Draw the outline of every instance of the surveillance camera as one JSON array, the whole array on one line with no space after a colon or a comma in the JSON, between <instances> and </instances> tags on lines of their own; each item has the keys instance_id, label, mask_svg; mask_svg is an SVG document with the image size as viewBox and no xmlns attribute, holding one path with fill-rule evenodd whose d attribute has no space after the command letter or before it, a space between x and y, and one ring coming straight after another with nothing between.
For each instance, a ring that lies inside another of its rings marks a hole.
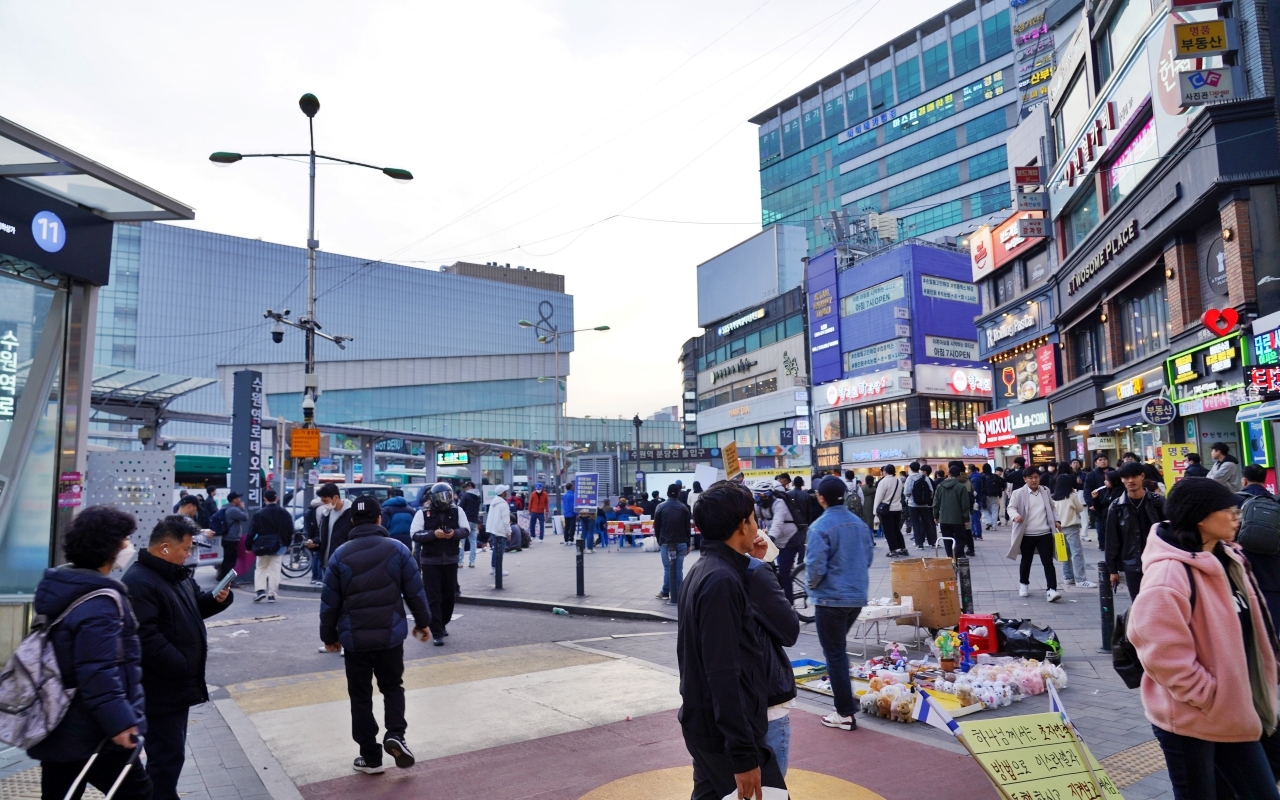
<instances>
[{"instance_id":1,"label":"surveillance camera","mask_svg":"<svg viewBox=\"0 0 1280 800\"><path fill-rule=\"evenodd\" d=\"M272 327L271 334L273 342L278 344L283 342L284 328L281 322L277 321Z\"/></svg>"},{"instance_id":2,"label":"surveillance camera","mask_svg":"<svg viewBox=\"0 0 1280 800\"><path fill-rule=\"evenodd\" d=\"M285 309L283 310L282 314L285 318L286 317L290 316L290 309Z\"/></svg>"}]
</instances>

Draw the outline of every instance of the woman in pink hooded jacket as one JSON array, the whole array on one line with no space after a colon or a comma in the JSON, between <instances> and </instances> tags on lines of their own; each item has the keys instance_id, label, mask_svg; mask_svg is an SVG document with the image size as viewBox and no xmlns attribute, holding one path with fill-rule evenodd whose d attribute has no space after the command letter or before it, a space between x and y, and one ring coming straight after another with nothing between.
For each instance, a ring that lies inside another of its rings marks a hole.
<instances>
[{"instance_id":1,"label":"woman in pink hooded jacket","mask_svg":"<svg viewBox=\"0 0 1280 800\"><path fill-rule=\"evenodd\" d=\"M1230 490L1208 478L1182 478L1171 491L1164 506L1169 522L1155 526L1142 554L1143 586L1129 613L1128 635L1144 668L1140 698L1165 755L1175 799L1204 800L1217 797L1217 782L1228 784L1238 798L1280 800L1274 775L1261 740L1274 734L1277 724L1277 645L1272 621L1240 548L1233 542L1239 523L1238 499Z\"/></svg>"}]
</instances>

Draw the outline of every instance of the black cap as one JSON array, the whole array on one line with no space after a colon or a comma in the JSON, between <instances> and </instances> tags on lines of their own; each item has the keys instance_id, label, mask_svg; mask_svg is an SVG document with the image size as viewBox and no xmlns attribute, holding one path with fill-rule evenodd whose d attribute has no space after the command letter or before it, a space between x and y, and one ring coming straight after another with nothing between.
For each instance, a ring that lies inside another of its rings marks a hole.
<instances>
[{"instance_id":1,"label":"black cap","mask_svg":"<svg viewBox=\"0 0 1280 800\"><path fill-rule=\"evenodd\" d=\"M843 504L846 493L847 486L844 480L834 476L827 476L820 480L816 488L817 492L826 502L829 506Z\"/></svg>"},{"instance_id":2,"label":"black cap","mask_svg":"<svg viewBox=\"0 0 1280 800\"><path fill-rule=\"evenodd\" d=\"M230 502L240 498L241 497L240 493L232 491L228 494L227 498L228 502Z\"/></svg>"},{"instance_id":3,"label":"black cap","mask_svg":"<svg viewBox=\"0 0 1280 800\"><path fill-rule=\"evenodd\" d=\"M380 516L381 508L378 500L374 497L370 495L363 495L355 499L352 508L352 522L371 521L376 522L380 520Z\"/></svg>"}]
</instances>

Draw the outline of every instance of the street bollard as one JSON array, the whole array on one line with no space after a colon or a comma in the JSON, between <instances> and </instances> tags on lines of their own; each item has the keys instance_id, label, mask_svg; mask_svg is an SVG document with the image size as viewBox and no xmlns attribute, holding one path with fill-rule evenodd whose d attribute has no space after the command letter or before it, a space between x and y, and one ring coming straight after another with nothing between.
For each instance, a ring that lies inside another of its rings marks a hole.
<instances>
[{"instance_id":1,"label":"street bollard","mask_svg":"<svg viewBox=\"0 0 1280 800\"><path fill-rule=\"evenodd\" d=\"M962 613L969 614L974 613L973 594L971 580L970 562L967 557L961 556L956 558L956 568L958 576Z\"/></svg>"},{"instance_id":2,"label":"street bollard","mask_svg":"<svg viewBox=\"0 0 1280 800\"><path fill-rule=\"evenodd\" d=\"M495 589L499 590L503 589L503 558L506 546L494 549L494 556Z\"/></svg>"},{"instance_id":3,"label":"street bollard","mask_svg":"<svg viewBox=\"0 0 1280 800\"><path fill-rule=\"evenodd\" d=\"M576 553L576 597L585 597L584 562L585 540L580 529L575 537ZM581 529L582 525L577 526Z\"/></svg>"},{"instance_id":4,"label":"street bollard","mask_svg":"<svg viewBox=\"0 0 1280 800\"><path fill-rule=\"evenodd\" d=\"M1111 645L1115 622L1113 589L1110 580L1110 575L1105 561L1097 564L1099 578L1098 582L1099 588L1102 629L1102 646L1097 652L1104 653L1112 653Z\"/></svg>"}]
</instances>

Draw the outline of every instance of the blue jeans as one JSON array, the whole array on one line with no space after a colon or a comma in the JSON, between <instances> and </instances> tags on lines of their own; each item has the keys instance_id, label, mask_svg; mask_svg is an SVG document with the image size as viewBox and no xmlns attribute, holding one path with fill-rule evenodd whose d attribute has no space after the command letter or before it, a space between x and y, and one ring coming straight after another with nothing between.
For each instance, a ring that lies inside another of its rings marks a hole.
<instances>
[{"instance_id":1,"label":"blue jeans","mask_svg":"<svg viewBox=\"0 0 1280 800\"><path fill-rule=\"evenodd\" d=\"M470 556L469 563L474 564L476 559L476 555L478 534L478 523L473 522L469 522L469 533L465 540L468 542ZM464 557L463 551L460 547L459 554L458 566L462 568Z\"/></svg>"},{"instance_id":2,"label":"blue jeans","mask_svg":"<svg viewBox=\"0 0 1280 800\"><path fill-rule=\"evenodd\" d=\"M540 540L544 540L545 530L545 513L540 512L536 513L530 512L529 531L531 539L535 537Z\"/></svg>"},{"instance_id":3,"label":"blue jeans","mask_svg":"<svg viewBox=\"0 0 1280 800\"><path fill-rule=\"evenodd\" d=\"M790 717L789 715L769 721L765 739L766 744L773 750L780 770L784 778L786 776L791 734Z\"/></svg>"},{"instance_id":4,"label":"blue jeans","mask_svg":"<svg viewBox=\"0 0 1280 800\"><path fill-rule=\"evenodd\" d=\"M1198 800L1218 797L1217 787L1220 782L1229 786L1240 800L1280 800L1275 778L1261 742L1221 743L1207 741L1168 732L1153 725L1153 731L1165 755L1175 800Z\"/></svg>"},{"instance_id":5,"label":"blue jeans","mask_svg":"<svg viewBox=\"0 0 1280 800\"><path fill-rule=\"evenodd\" d=\"M847 634L859 616L862 607L843 607L818 605L815 609L815 625L819 641L826 661L837 713L846 717L853 717L856 709L849 671L849 665L847 649Z\"/></svg>"},{"instance_id":6,"label":"blue jeans","mask_svg":"<svg viewBox=\"0 0 1280 800\"><path fill-rule=\"evenodd\" d=\"M1084 557L1082 544L1080 536L1082 526L1075 525L1062 528L1068 551L1068 560L1063 563L1063 572L1064 580L1069 584L1079 580L1083 581L1088 580L1087 566Z\"/></svg>"},{"instance_id":7,"label":"blue jeans","mask_svg":"<svg viewBox=\"0 0 1280 800\"><path fill-rule=\"evenodd\" d=\"M664 575L661 594L669 595L669 600L672 604L676 604L683 579L683 563L688 551L688 544L681 543L673 545L660 545L660 552Z\"/></svg>"},{"instance_id":8,"label":"blue jeans","mask_svg":"<svg viewBox=\"0 0 1280 800\"><path fill-rule=\"evenodd\" d=\"M311 566L311 578L315 581L322 581L324 572L322 562L322 549L318 547L310 551L312 557Z\"/></svg>"}]
</instances>

